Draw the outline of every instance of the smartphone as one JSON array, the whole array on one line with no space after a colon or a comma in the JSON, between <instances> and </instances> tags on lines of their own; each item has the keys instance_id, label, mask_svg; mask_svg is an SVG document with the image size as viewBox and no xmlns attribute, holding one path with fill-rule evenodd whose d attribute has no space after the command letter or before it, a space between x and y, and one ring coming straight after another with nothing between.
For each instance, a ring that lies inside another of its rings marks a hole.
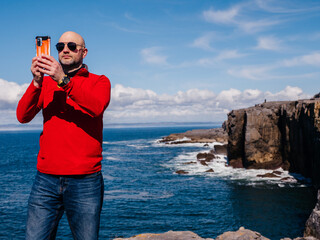
<instances>
[{"instance_id":1,"label":"smartphone","mask_svg":"<svg viewBox=\"0 0 320 240\"><path fill-rule=\"evenodd\" d=\"M42 54L50 55L50 46L51 38L48 36L36 36L36 48L37 56L40 56Z\"/></svg>"}]
</instances>

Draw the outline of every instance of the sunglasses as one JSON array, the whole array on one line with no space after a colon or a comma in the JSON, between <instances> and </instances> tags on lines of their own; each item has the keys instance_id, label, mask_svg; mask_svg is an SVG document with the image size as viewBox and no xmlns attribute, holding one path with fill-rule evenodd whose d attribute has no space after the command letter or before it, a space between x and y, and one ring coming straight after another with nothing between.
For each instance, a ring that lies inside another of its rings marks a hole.
<instances>
[{"instance_id":1,"label":"sunglasses","mask_svg":"<svg viewBox=\"0 0 320 240\"><path fill-rule=\"evenodd\" d=\"M68 50L75 51L77 47L78 46L82 46L82 45L74 43L75 42L69 42L68 41L67 46L70 49ZM65 45L66 44L62 42L58 42L56 45L56 48L58 52L60 52L64 49Z\"/></svg>"}]
</instances>

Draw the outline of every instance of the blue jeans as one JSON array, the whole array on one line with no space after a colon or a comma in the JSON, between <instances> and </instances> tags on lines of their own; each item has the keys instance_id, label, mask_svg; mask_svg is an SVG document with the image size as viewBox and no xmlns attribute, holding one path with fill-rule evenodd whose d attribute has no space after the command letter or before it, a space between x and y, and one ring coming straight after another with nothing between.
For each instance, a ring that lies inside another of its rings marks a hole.
<instances>
[{"instance_id":1,"label":"blue jeans","mask_svg":"<svg viewBox=\"0 0 320 240\"><path fill-rule=\"evenodd\" d=\"M65 210L72 234L74 239L79 240L89 240L98 239L100 220L100 215L103 201L104 187L103 178L101 172L87 175L61 176L50 175L37 172L28 202L28 214L26 228L26 239L29 240L55 239L57 230L58 224Z\"/></svg>"}]
</instances>

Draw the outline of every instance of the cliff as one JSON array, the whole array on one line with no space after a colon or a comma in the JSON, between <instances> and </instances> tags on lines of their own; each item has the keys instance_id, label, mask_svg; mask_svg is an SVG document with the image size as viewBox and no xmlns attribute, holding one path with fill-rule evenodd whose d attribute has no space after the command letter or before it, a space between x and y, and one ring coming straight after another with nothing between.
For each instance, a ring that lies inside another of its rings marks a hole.
<instances>
[{"instance_id":1,"label":"cliff","mask_svg":"<svg viewBox=\"0 0 320 240\"><path fill-rule=\"evenodd\" d=\"M228 136L228 155L229 165L235 167L253 168L258 169L262 168L267 169L273 169L281 167L292 172L299 173L306 177L311 178L316 187L320 187L320 176L319 172L320 162L320 99L311 99L288 102L269 102L257 105L253 107L231 111L228 115L228 119L225 125Z\"/></svg>"}]
</instances>

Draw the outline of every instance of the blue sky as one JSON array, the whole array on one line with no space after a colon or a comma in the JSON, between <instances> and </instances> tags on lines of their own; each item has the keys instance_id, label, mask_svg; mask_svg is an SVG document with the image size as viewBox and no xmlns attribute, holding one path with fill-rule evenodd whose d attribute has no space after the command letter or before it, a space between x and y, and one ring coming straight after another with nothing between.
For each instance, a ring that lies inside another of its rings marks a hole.
<instances>
[{"instance_id":1,"label":"blue sky","mask_svg":"<svg viewBox=\"0 0 320 240\"><path fill-rule=\"evenodd\" d=\"M84 37L89 51L85 61L93 73L106 75L112 82L112 99L110 108L105 115L105 122L203 121L224 121L229 110L253 105L265 100L292 100L311 97L320 91L320 28L320 1L300 0L250 0L246 1L154 0L56 1L15 1L3 0L0 7L1 35L0 41L2 48L0 62L0 119L3 124L15 122L14 112L16 104L31 80L30 66L31 60L35 53L34 38L38 35L49 35L52 39L52 56L58 57L54 46L63 32L70 30L77 32Z\"/></svg>"}]
</instances>

